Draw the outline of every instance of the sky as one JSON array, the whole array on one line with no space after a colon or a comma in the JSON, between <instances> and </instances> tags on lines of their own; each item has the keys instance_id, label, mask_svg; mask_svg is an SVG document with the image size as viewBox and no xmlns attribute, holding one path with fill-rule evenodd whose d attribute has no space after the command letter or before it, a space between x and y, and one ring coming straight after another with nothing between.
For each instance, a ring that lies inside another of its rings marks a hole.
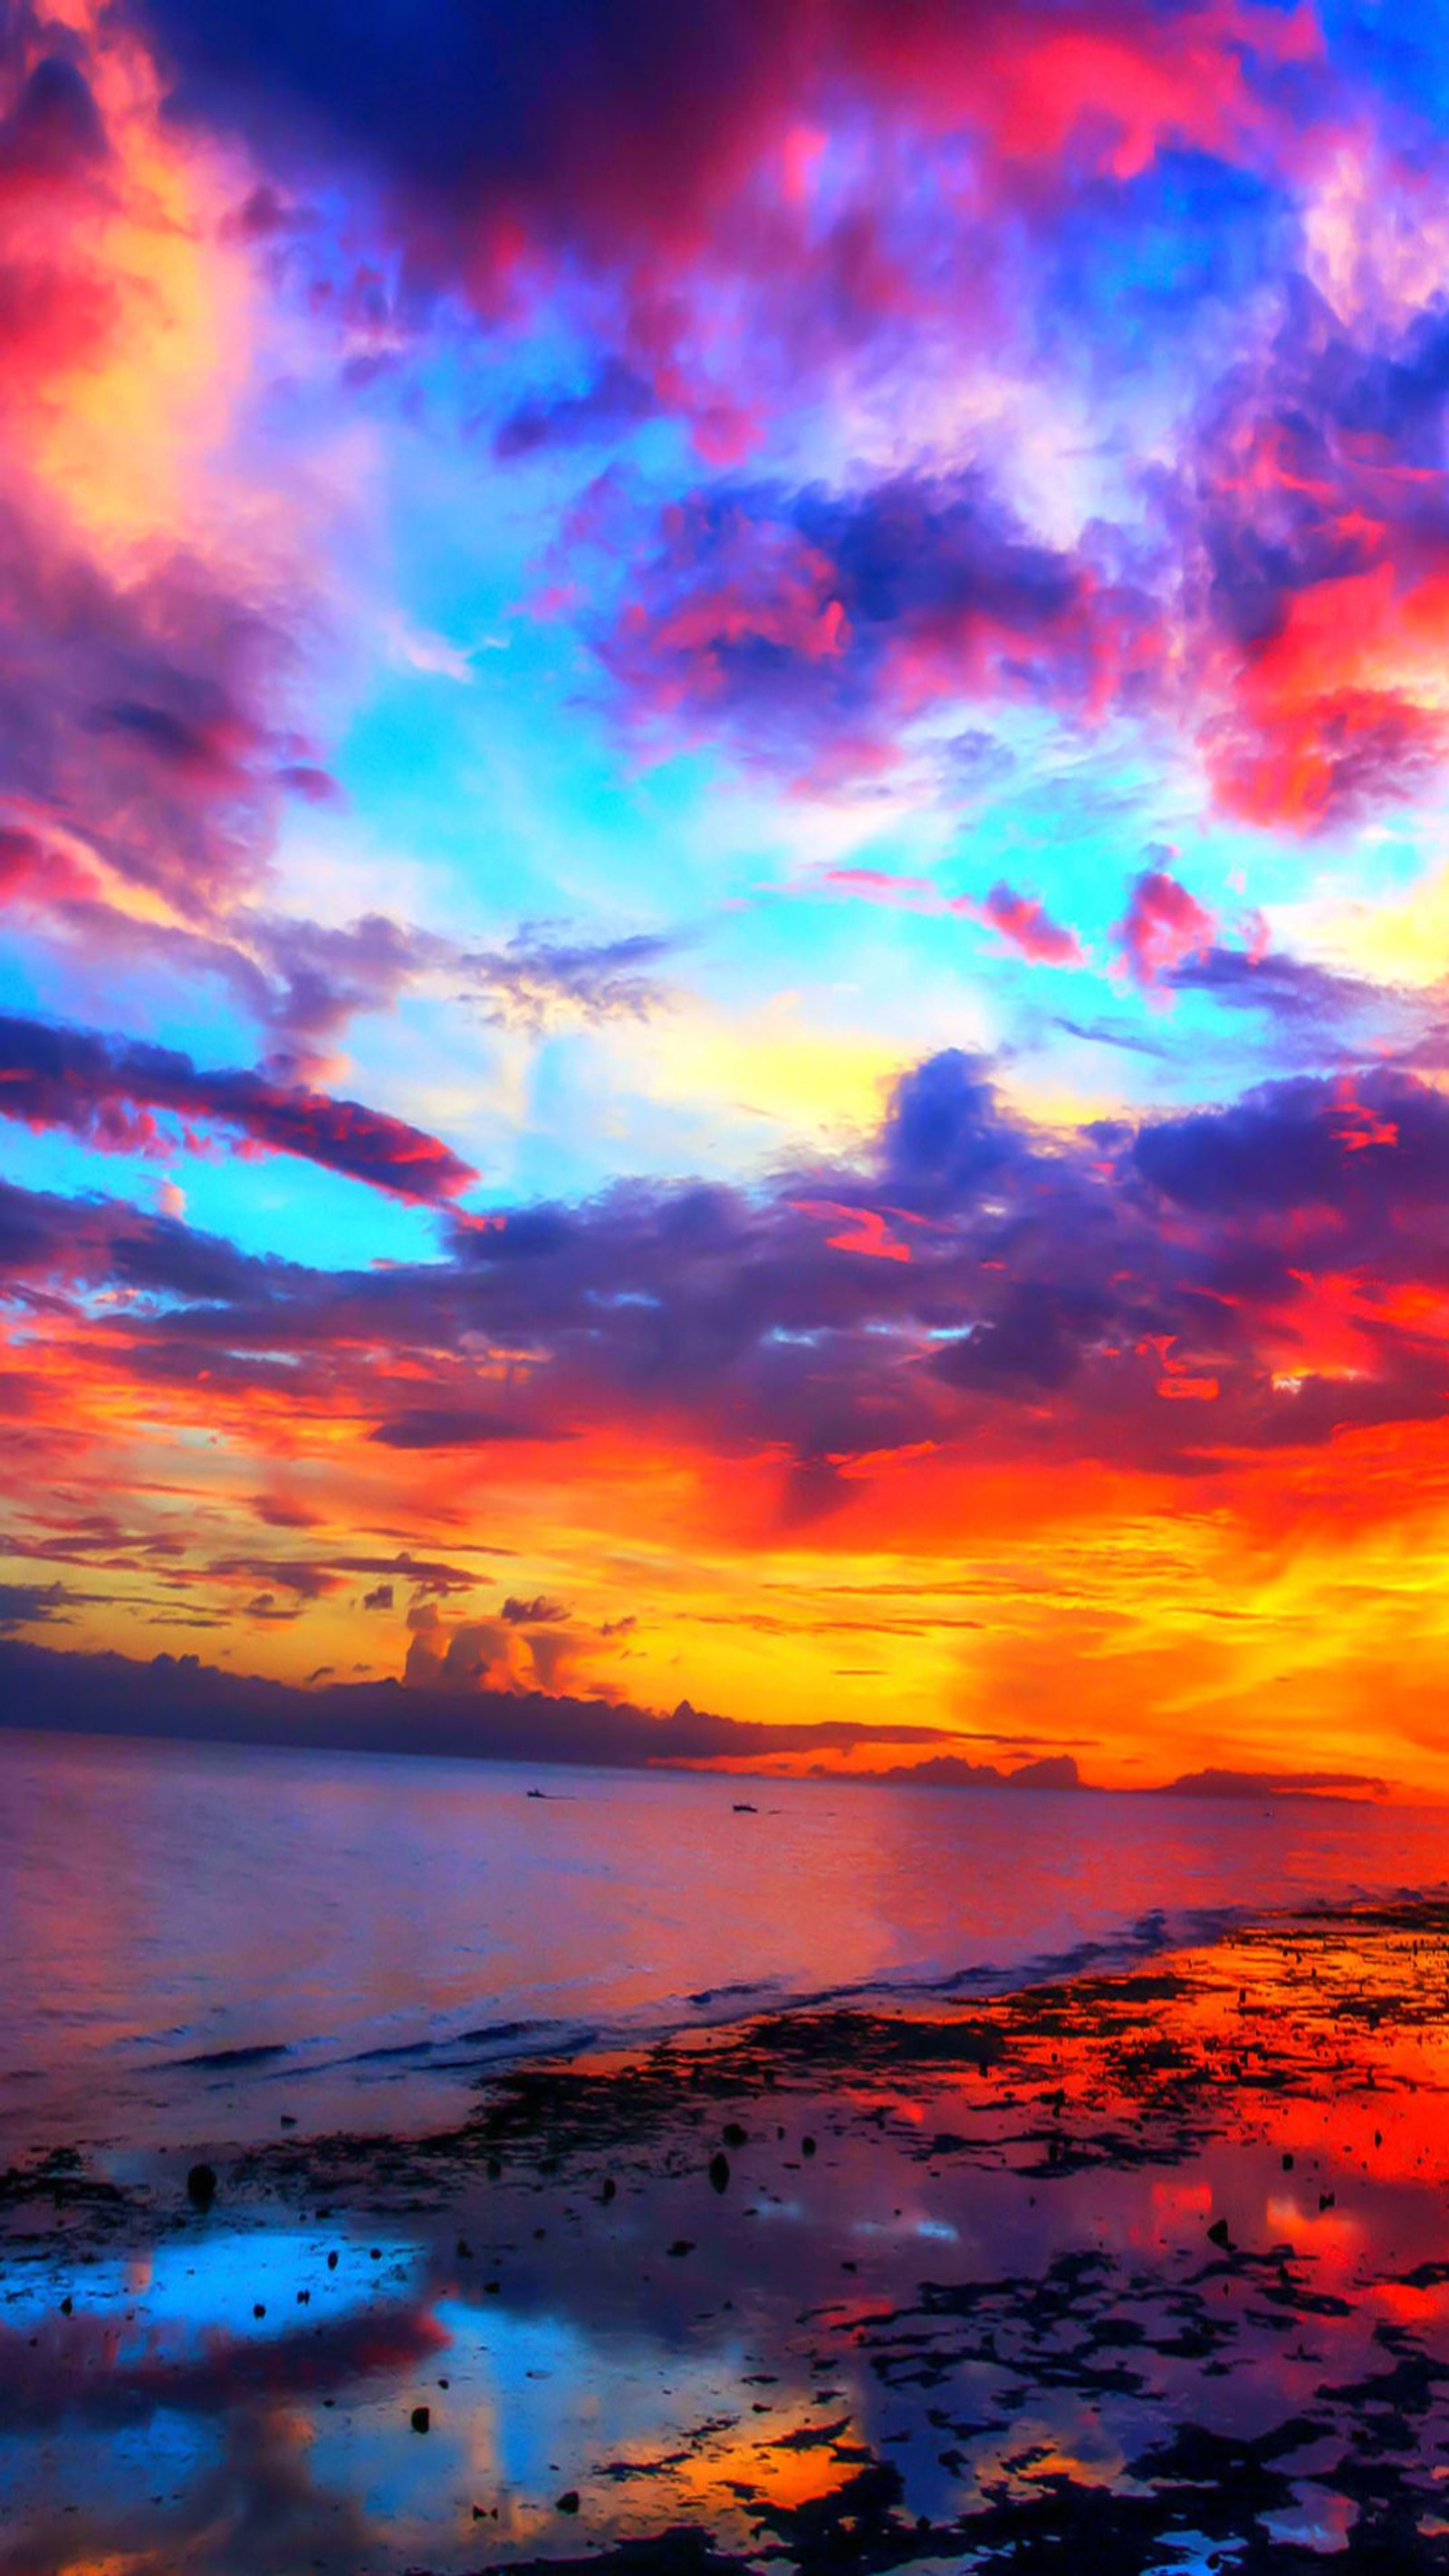
<instances>
[{"instance_id":1,"label":"sky","mask_svg":"<svg viewBox=\"0 0 1449 2576\"><path fill-rule=\"evenodd\" d=\"M357 11L336 0L5 0L0 40L0 1629L66 1651L178 1656L305 1685L361 1678L914 1729L993 1764L1069 1755L1107 1786L1216 1766L1390 1779L1405 1796L1449 1795L1449 657L1449 23L1368 0L420 0Z\"/></svg>"}]
</instances>

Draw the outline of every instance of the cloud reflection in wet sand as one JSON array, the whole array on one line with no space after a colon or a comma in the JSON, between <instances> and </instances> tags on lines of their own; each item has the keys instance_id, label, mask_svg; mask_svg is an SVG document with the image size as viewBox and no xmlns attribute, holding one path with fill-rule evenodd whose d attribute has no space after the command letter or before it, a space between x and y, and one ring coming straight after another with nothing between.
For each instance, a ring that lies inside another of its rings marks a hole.
<instances>
[{"instance_id":1,"label":"cloud reflection in wet sand","mask_svg":"<svg viewBox=\"0 0 1449 2576\"><path fill-rule=\"evenodd\" d=\"M1120 2569L1441 2565L1449 2537L1449 2251L1446 2236L1449 1915L1424 1905L1269 1926L1145 1971L1035 1990L950 2014L816 2012L680 2041L640 2058L528 2069L492 2085L463 2129L414 2141L292 2137L221 2161L221 2194L208 2217L185 2208L175 2156L109 2177L61 2157L6 2179L0 2370L3 2576L152 2576L152 2570L462 2569L602 2552L671 2532L663 2565L1110 2567Z\"/></svg>"}]
</instances>

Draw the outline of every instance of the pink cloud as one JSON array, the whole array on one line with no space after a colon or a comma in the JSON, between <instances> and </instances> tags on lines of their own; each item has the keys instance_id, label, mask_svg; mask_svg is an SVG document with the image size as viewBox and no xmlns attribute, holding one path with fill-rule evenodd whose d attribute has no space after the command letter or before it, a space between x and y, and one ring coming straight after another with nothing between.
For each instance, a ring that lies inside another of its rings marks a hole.
<instances>
[{"instance_id":1,"label":"pink cloud","mask_svg":"<svg viewBox=\"0 0 1449 2576\"><path fill-rule=\"evenodd\" d=\"M290 1154L402 1197L433 1205L451 1201L472 1183L477 1174L438 1139L386 1113L299 1084L286 1085L252 1071L203 1071L178 1050L108 1041L90 1033L17 1017L0 1018L0 1115L38 1128L67 1128L101 1151L170 1155L178 1148L202 1150L194 1122L239 1135L241 1151Z\"/></svg>"},{"instance_id":2,"label":"pink cloud","mask_svg":"<svg viewBox=\"0 0 1449 2576\"><path fill-rule=\"evenodd\" d=\"M1001 880L991 888L981 908L982 918L1032 961L1054 965L1077 965L1084 962L1082 949L1074 933L1053 921L1039 901L1018 893Z\"/></svg>"},{"instance_id":3,"label":"pink cloud","mask_svg":"<svg viewBox=\"0 0 1449 2576\"><path fill-rule=\"evenodd\" d=\"M1140 986L1151 988L1187 960L1205 955L1213 946L1217 927L1213 917L1175 878L1160 869L1146 869L1133 882L1126 914L1113 930L1127 971Z\"/></svg>"},{"instance_id":4,"label":"pink cloud","mask_svg":"<svg viewBox=\"0 0 1449 2576\"><path fill-rule=\"evenodd\" d=\"M841 1230L826 1237L828 1248L894 1262L910 1263L910 1247L890 1233L884 1215L873 1209L848 1206L828 1201L791 1201L797 1212L829 1222L841 1221Z\"/></svg>"}]
</instances>

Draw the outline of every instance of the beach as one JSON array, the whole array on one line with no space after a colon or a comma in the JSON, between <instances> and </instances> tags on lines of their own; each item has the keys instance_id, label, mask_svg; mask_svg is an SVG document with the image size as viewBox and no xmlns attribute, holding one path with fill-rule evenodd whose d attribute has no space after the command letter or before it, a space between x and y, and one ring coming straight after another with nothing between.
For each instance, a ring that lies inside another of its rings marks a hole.
<instances>
[{"instance_id":1,"label":"beach","mask_svg":"<svg viewBox=\"0 0 1449 2576\"><path fill-rule=\"evenodd\" d=\"M31 2154L0 2182L0 2472L3 2576L51 2570L461 2570L583 2563L614 2569L1104 2569L1432 2568L1449 2563L1449 1905L1431 1898L1285 1912L1146 1962L964 1999L798 2007L633 2048L523 2061L473 2079L464 2117L411 2134L313 2130L283 2113L266 2139Z\"/></svg>"}]
</instances>

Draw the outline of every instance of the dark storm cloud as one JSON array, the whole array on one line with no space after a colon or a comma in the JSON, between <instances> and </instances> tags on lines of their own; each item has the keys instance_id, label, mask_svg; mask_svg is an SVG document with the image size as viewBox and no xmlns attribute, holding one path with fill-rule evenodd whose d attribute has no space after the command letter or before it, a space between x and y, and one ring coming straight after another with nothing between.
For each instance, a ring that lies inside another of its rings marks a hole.
<instances>
[{"instance_id":1,"label":"dark storm cloud","mask_svg":"<svg viewBox=\"0 0 1449 2576\"><path fill-rule=\"evenodd\" d=\"M704 0L682 13L662 0L541 0L522 10L503 0L420 0L412 9L355 11L331 0L150 0L144 13L174 70L178 110L244 128L259 147L284 160L362 170L382 186L415 257L459 271L481 298L493 281L494 235L505 218L542 244L596 258L668 260L696 247L762 151L792 117L816 113L841 92L902 107L923 130L990 129L1002 86L1019 84L1048 103L1004 141L1004 153L1051 164L1074 142L1079 176L1107 166L1127 126L1176 139L1221 126L1225 98L1253 115L1255 85L1285 47L1284 13L1271 5L1245 9L1226 62L1216 61L1214 14L1177 0L975 0L968 14L943 0ZM1109 45L1118 83L1151 91L1152 106L1101 91L1100 56Z\"/></svg>"},{"instance_id":2,"label":"dark storm cloud","mask_svg":"<svg viewBox=\"0 0 1449 2576\"><path fill-rule=\"evenodd\" d=\"M156 0L147 12L178 75L177 107L214 121L240 123L263 144L305 164L330 159L381 177L418 258L480 267L479 288L486 288L489 218L520 214L546 236L614 244L696 229L761 106L785 96L795 55L790 22L764 0L714 0L683 14L644 0L541 0L524 12L501 0L423 0L410 11L352 11L335 0Z\"/></svg>"},{"instance_id":3,"label":"dark storm cloud","mask_svg":"<svg viewBox=\"0 0 1449 2576\"><path fill-rule=\"evenodd\" d=\"M1228 1217L1272 1210L1323 1208L1361 1256L1374 1259L1402 1216L1422 1206L1438 1209L1449 1185L1449 1103L1440 1092L1405 1073L1384 1069L1334 1081L1311 1077L1264 1086L1228 1108L1157 1121L1141 1129L1132 1153L1137 1168L1163 1196L1191 1209Z\"/></svg>"},{"instance_id":4,"label":"dark storm cloud","mask_svg":"<svg viewBox=\"0 0 1449 2576\"><path fill-rule=\"evenodd\" d=\"M657 1421L709 1454L769 1453L781 1461L781 1509L796 1520L835 1507L876 1455L969 1443L999 1455L1088 1457L1197 1474L1216 1456L1324 1442L1347 1425L1433 1418L1446 1401L1434 1302L1449 1292L1449 1102L1404 1070L1270 1084L1223 1108L1054 1136L1009 1111L982 1060L948 1051L903 1077L871 1153L852 1163L787 1173L756 1189L625 1183L570 1211L545 1206L452 1220L446 1259L336 1274L248 1258L178 1224L108 1204L0 1197L19 1294L111 1280L149 1292L144 1310L107 1311L95 1327L110 1361L153 1385L206 1386L216 1402L264 1389L347 1416L382 1450L453 1453ZM359 1574L414 1573L397 1561L352 1560Z\"/></svg>"}]
</instances>

